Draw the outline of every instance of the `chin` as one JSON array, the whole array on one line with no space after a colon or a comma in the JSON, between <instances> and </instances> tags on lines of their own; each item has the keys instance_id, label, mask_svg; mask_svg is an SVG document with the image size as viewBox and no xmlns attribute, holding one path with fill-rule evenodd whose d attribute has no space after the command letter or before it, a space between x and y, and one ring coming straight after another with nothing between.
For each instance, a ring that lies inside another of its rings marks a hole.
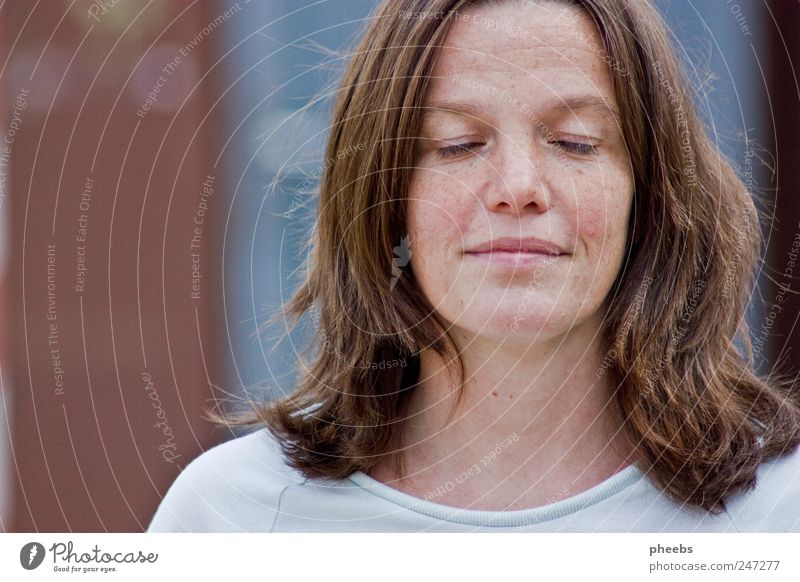
<instances>
[{"instance_id":1,"label":"chin","mask_svg":"<svg viewBox=\"0 0 800 582\"><path fill-rule=\"evenodd\" d=\"M569 330L570 321L565 321L562 310L557 307L551 311L551 305L539 305L535 306L528 305L525 311L525 305L515 301L507 302L510 306L504 306L494 311L496 305L466 308L464 315L455 322L455 326L474 336L479 336L496 339L523 340L537 341L548 338L555 337Z\"/></svg>"}]
</instances>

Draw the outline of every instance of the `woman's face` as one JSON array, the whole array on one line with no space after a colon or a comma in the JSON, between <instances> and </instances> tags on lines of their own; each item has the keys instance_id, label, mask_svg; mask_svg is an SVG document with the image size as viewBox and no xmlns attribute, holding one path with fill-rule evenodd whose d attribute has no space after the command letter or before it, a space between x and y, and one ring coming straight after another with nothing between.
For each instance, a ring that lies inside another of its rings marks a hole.
<instances>
[{"instance_id":1,"label":"woman's face","mask_svg":"<svg viewBox=\"0 0 800 582\"><path fill-rule=\"evenodd\" d=\"M503 6L473 9L457 16L441 54L426 103L424 129L418 142L408 204L411 268L425 295L439 314L458 329L482 336L526 340L555 338L593 317L596 324L602 317L602 306L620 268L626 244L626 232L633 192L632 172L619 124L609 61L591 18L579 9L546 3L535 5L511 1Z\"/></svg>"}]
</instances>

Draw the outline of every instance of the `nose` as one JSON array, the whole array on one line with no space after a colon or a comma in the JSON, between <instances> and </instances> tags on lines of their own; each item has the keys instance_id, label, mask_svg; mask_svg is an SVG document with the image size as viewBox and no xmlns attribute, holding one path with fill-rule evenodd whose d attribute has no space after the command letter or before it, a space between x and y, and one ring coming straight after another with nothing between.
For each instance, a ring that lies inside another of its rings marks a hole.
<instances>
[{"instance_id":1,"label":"nose","mask_svg":"<svg viewBox=\"0 0 800 582\"><path fill-rule=\"evenodd\" d=\"M550 196L546 179L545 162L540 154L536 143L515 141L507 139L502 148L501 154L493 169L490 169L492 185L487 199L488 208L496 212L511 213L518 215L528 212L543 213L550 207Z\"/></svg>"}]
</instances>

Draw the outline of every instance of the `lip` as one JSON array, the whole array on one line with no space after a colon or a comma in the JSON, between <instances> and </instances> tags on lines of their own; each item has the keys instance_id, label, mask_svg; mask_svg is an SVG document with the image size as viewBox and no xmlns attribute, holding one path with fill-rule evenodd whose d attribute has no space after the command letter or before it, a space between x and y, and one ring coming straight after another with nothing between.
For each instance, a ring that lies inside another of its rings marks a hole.
<instances>
[{"instance_id":1,"label":"lip","mask_svg":"<svg viewBox=\"0 0 800 582\"><path fill-rule=\"evenodd\" d=\"M559 257L568 254L565 250L555 243L532 237L521 238L505 237L484 242L466 251L465 254L488 260L497 264L515 266L535 265L554 261Z\"/></svg>"},{"instance_id":2,"label":"lip","mask_svg":"<svg viewBox=\"0 0 800 582\"><path fill-rule=\"evenodd\" d=\"M565 250L555 243L532 237L521 238L507 237L503 237L485 242L467 250L466 253L473 254L498 252L515 253L530 253L543 254L555 256L568 254Z\"/></svg>"}]
</instances>

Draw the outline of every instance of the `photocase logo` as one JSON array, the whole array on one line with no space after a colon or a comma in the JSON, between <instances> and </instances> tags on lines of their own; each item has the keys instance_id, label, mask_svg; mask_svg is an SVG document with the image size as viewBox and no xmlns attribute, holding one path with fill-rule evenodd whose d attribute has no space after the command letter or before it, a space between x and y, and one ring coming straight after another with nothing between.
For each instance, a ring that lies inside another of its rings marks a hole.
<instances>
[{"instance_id":1,"label":"photocase logo","mask_svg":"<svg viewBox=\"0 0 800 582\"><path fill-rule=\"evenodd\" d=\"M23 546L20 552L20 562L23 568L27 570L33 570L40 566L45 557L45 549L43 545L37 542L30 542Z\"/></svg>"},{"instance_id":2,"label":"photocase logo","mask_svg":"<svg viewBox=\"0 0 800 582\"><path fill-rule=\"evenodd\" d=\"M410 235L406 236L401 238L400 245L394 247L393 250L396 256L393 260L392 267L392 277L390 283L390 291L391 291L402 274L401 268L405 267L411 259L410 242Z\"/></svg>"}]
</instances>

